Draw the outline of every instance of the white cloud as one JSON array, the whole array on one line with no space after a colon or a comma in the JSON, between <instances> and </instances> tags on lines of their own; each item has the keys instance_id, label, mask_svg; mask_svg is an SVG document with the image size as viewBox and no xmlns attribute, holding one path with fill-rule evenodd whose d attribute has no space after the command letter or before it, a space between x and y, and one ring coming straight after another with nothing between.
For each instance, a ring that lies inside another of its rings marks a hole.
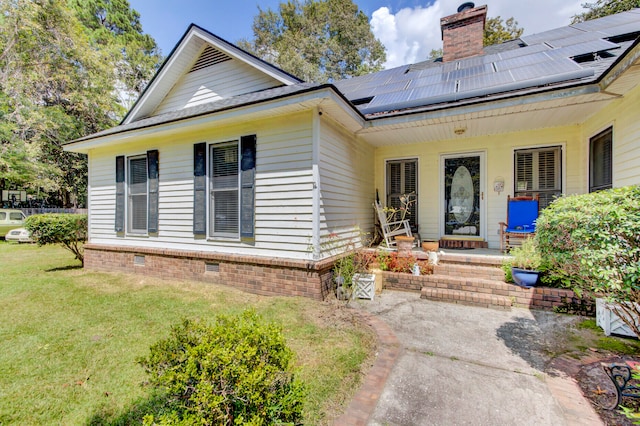
<instances>
[{"instance_id":1,"label":"white cloud","mask_svg":"<svg viewBox=\"0 0 640 426\"><path fill-rule=\"evenodd\" d=\"M442 47L440 27L440 18L455 13L462 0L437 0L431 5L426 7L404 8L394 12L387 7L382 7L373 12L370 23L374 34L385 46L387 50L387 61L384 67L391 68L410 63L418 62L426 59L431 51ZM559 8L557 0L538 0L534 2L518 2L511 0L493 0L488 3L488 17L500 16L505 20L510 17L514 17L520 26L525 29L524 35L537 33L569 24L572 16L583 11L580 5L584 0L569 0ZM485 3L476 1L477 6Z\"/></svg>"}]
</instances>

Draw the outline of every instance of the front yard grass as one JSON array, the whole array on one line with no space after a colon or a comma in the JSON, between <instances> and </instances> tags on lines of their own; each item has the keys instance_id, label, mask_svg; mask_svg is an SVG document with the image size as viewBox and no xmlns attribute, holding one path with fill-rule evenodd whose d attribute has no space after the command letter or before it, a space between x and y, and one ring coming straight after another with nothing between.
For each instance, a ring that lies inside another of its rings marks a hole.
<instances>
[{"instance_id":1,"label":"front yard grass","mask_svg":"<svg viewBox=\"0 0 640 426\"><path fill-rule=\"evenodd\" d=\"M341 413L360 383L363 368L368 365L374 351L375 340L370 331L355 322L349 310L341 306L299 298L262 297L207 283L166 281L139 275L96 273L81 269L70 253L58 247L0 243L0 424L119 424L140 423L146 410L159 404L145 384L146 377L136 358L147 355L151 344L167 336L171 325L186 317L212 321L218 313L239 313L251 307L261 316L282 326L288 344L295 353L300 376L308 386L309 396L305 408L305 424L329 424Z\"/></svg>"}]
</instances>

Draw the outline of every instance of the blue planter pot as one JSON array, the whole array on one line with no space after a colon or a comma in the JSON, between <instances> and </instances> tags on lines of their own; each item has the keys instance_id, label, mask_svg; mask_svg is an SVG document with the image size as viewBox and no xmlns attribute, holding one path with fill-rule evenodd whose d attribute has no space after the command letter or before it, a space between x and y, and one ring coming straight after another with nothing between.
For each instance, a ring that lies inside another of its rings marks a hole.
<instances>
[{"instance_id":1,"label":"blue planter pot","mask_svg":"<svg viewBox=\"0 0 640 426\"><path fill-rule=\"evenodd\" d=\"M518 285L523 287L528 288L534 287L537 283L539 278L539 272L537 271L528 270L512 267L512 275L514 282Z\"/></svg>"}]
</instances>

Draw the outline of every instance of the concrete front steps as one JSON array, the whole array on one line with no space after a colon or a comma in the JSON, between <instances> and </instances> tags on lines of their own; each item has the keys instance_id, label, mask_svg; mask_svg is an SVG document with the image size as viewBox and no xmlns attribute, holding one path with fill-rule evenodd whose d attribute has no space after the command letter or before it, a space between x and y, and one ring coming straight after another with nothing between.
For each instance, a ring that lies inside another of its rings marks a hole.
<instances>
[{"instance_id":1,"label":"concrete front steps","mask_svg":"<svg viewBox=\"0 0 640 426\"><path fill-rule=\"evenodd\" d=\"M563 306L578 300L571 291L557 288L539 287L528 289L504 281L504 273L501 268L504 257L497 254L473 254L473 250L456 252L448 251L440 256L439 264L434 267L433 275L413 276L408 274L385 272L383 279L384 287L402 290L419 291L421 298L440 301L501 309L510 309L515 306L538 309L550 309Z\"/></svg>"}]
</instances>

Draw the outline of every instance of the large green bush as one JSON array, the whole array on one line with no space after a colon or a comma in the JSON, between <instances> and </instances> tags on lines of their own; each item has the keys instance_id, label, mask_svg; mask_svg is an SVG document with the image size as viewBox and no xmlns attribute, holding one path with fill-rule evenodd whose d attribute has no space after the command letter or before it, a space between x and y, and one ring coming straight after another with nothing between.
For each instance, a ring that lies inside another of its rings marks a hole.
<instances>
[{"instance_id":1,"label":"large green bush","mask_svg":"<svg viewBox=\"0 0 640 426\"><path fill-rule=\"evenodd\" d=\"M38 245L55 244L60 244L73 253L77 259L84 263L83 245L87 237L87 230L88 218L86 214L40 214L27 217L25 223L25 227L30 233L31 237Z\"/></svg>"},{"instance_id":2,"label":"large green bush","mask_svg":"<svg viewBox=\"0 0 640 426\"><path fill-rule=\"evenodd\" d=\"M287 423L300 424L305 393L303 384L296 379L292 371L292 352L287 347L281 330L276 325L263 323L253 311L247 311L238 316L218 316L212 326L198 321L186 320L172 328L170 337L152 345L149 357L138 360L151 377L149 382L166 395L168 403L166 412L158 417L148 416L145 423L216 425L235 425L239 424L266 425Z\"/></svg>"},{"instance_id":3,"label":"large green bush","mask_svg":"<svg viewBox=\"0 0 640 426\"><path fill-rule=\"evenodd\" d=\"M629 186L589 194L566 196L556 200L542 212L537 222L537 232L536 237L538 248L542 256L542 267L546 274L546 279L559 283L563 286L572 288L578 295L583 294L604 297L614 302L640 302L640 186ZM637 333L637 327L631 316L638 313L636 305L622 303L617 314Z\"/></svg>"}]
</instances>

